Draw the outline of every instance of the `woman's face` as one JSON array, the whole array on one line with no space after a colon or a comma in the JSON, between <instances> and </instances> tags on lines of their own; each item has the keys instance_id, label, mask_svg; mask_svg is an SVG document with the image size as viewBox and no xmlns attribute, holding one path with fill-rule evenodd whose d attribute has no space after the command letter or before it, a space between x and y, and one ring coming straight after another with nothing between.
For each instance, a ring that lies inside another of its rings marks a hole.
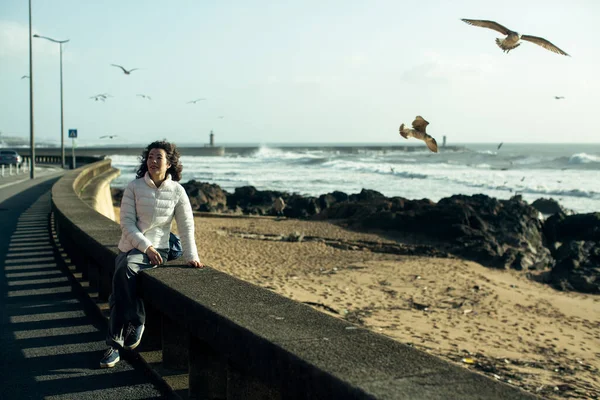
<instances>
[{"instance_id":1,"label":"woman's face","mask_svg":"<svg viewBox=\"0 0 600 400\"><path fill-rule=\"evenodd\" d=\"M165 149L154 148L149 151L147 161L147 165L149 173L153 179L164 180L166 176L166 171L172 166L168 163Z\"/></svg>"}]
</instances>

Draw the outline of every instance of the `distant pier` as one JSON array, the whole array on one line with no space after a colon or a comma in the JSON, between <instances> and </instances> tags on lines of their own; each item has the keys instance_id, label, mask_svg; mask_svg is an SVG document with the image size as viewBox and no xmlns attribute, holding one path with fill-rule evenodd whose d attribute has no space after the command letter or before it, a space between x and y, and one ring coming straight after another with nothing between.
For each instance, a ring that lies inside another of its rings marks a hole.
<instances>
[{"instance_id":1,"label":"distant pier","mask_svg":"<svg viewBox=\"0 0 600 400\"><path fill-rule=\"evenodd\" d=\"M313 144L309 145L267 145L268 148L286 151L324 151L351 154L357 154L366 151L396 152L400 151L407 152L424 151L428 148L418 145L408 145L404 146L394 145L318 145ZM225 146L188 146L182 145L178 147L182 155L191 156L214 156L237 155L250 155L260 150L260 148L266 146L255 145L235 146L237 145ZM120 155L141 156L144 146L94 146L92 147L78 147L75 151L77 157L111 155ZM55 157L61 155L61 148L36 148L36 156ZM463 146L446 146L440 148L440 152L444 152L463 151L468 149ZM17 148L21 156L25 157L29 157L29 148Z\"/></svg>"}]
</instances>

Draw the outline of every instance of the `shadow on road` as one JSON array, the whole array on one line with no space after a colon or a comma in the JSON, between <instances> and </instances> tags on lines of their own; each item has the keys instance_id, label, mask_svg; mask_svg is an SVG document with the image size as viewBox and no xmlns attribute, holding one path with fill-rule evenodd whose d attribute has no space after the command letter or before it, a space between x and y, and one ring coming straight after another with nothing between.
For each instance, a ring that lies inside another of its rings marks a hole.
<instances>
[{"instance_id":1,"label":"shadow on road","mask_svg":"<svg viewBox=\"0 0 600 400\"><path fill-rule=\"evenodd\" d=\"M113 369L99 369L99 361L106 347L104 343L105 328L102 322L88 311L65 272L60 268L64 265L54 245L49 226L51 207L50 191L53 183L59 178L52 178L20 192L0 203L0 325L0 399L48 398L57 399L77 398L98 400L104 398L135 399L164 398L141 369L135 369L124 360Z\"/></svg>"}]
</instances>

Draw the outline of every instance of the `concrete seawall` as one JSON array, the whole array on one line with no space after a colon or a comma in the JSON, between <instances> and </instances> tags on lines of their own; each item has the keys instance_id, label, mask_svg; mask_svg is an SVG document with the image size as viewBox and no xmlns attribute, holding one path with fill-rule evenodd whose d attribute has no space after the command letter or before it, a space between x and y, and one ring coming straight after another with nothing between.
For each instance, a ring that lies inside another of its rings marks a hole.
<instances>
[{"instance_id":1,"label":"concrete seawall","mask_svg":"<svg viewBox=\"0 0 600 400\"><path fill-rule=\"evenodd\" d=\"M190 398L247 399L476 399L534 399L532 395L440 359L384 336L322 313L302 304L208 267L200 270L189 267L175 260L165 266L140 274L139 290L147 306L148 316L144 344L148 352L139 351L144 356L153 355L152 365L159 370L167 370L167 375L186 376ZM109 297L120 228L115 222L93 210L81 197L106 193L92 186L103 186L113 172L109 159L67 173L53 186L52 197L55 227L61 244L97 294L96 302L105 302Z\"/></svg>"}]
</instances>

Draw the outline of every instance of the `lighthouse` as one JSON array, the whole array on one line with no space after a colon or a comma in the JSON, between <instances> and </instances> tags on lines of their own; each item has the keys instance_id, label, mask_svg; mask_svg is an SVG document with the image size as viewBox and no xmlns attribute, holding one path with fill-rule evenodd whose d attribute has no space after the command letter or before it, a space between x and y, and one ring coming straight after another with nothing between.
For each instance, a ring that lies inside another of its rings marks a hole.
<instances>
[{"instance_id":1,"label":"lighthouse","mask_svg":"<svg viewBox=\"0 0 600 400\"><path fill-rule=\"evenodd\" d=\"M210 132L210 138L209 143L210 147L214 147L214 134L212 130Z\"/></svg>"}]
</instances>

